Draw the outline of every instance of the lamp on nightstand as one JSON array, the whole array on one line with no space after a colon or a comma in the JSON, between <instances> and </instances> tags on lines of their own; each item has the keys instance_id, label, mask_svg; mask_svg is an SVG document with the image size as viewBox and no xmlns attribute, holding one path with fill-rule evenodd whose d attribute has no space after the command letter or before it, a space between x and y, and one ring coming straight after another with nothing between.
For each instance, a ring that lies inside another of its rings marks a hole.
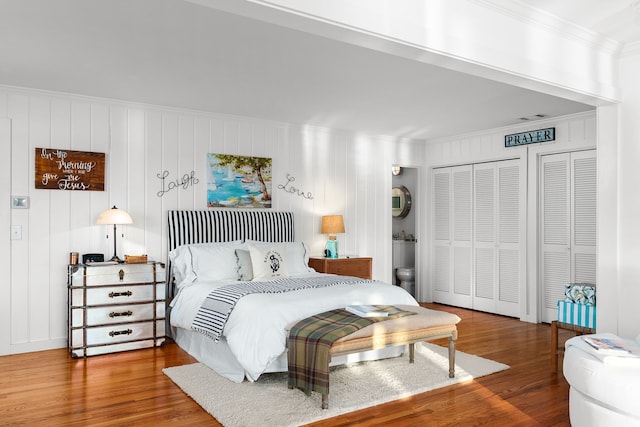
<instances>
[{"instance_id":1,"label":"lamp on nightstand","mask_svg":"<svg viewBox=\"0 0 640 427\"><path fill-rule=\"evenodd\" d=\"M335 234L345 232L343 217L342 215L330 215L328 216L323 216L322 219L321 233L329 235L328 238L325 250L325 258L338 258L338 242Z\"/></svg>"},{"instance_id":2,"label":"lamp on nightstand","mask_svg":"<svg viewBox=\"0 0 640 427\"><path fill-rule=\"evenodd\" d=\"M117 239L116 230L118 224L132 224L132 218L126 211L119 209L114 205L113 208L103 211L98 217L96 224L113 224L114 236L114 254L111 260L113 261L122 262L119 258L116 253L116 237Z\"/></svg>"}]
</instances>

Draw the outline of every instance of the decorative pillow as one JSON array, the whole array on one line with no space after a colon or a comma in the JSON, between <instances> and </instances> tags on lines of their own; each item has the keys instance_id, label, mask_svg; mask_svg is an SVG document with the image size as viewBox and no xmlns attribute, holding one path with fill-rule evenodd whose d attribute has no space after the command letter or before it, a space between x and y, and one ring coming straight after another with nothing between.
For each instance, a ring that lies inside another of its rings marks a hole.
<instances>
[{"instance_id":1,"label":"decorative pillow","mask_svg":"<svg viewBox=\"0 0 640 427\"><path fill-rule=\"evenodd\" d=\"M180 246L170 251L169 258L172 264L172 271L178 288L193 283L198 277L196 273L197 269L194 263L194 258L192 254L194 247L197 254L202 255L203 250L205 253L208 247L210 249L224 247L234 248L239 247L243 243L239 240L236 241L203 243Z\"/></svg>"},{"instance_id":2,"label":"decorative pillow","mask_svg":"<svg viewBox=\"0 0 640 427\"><path fill-rule=\"evenodd\" d=\"M596 290L595 285L586 283L566 283L565 286L565 302L572 302L577 304L595 306L596 304Z\"/></svg>"},{"instance_id":3,"label":"decorative pillow","mask_svg":"<svg viewBox=\"0 0 640 427\"><path fill-rule=\"evenodd\" d=\"M278 244L285 245L285 255L287 262L288 274L298 274L302 273L313 272L314 270L308 267L309 255L310 252L308 246L303 242L283 242ZM246 242L260 248L268 247L274 244L273 242L264 242L249 240Z\"/></svg>"},{"instance_id":4,"label":"decorative pillow","mask_svg":"<svg viewBox=\"0 0 640 427\"><path fill-rule=\"evenodd\" d=\"M235 249L239 280L244 281L251 281L253 278L253 271L251 257L249 250Z\"/></svg>"},{"instance_id":5,"label":"decorative pillow","mask_svg":"<svg viewBox=\"0 0 640 427\"><path fill-rule=\"evenodd\" d=\"M276 279L288 276L285 246L281 243L273 243L269 245L262 245L258 246L253 244L248 244L253 272L253 281Z\"/></svg>"}]
</instances>

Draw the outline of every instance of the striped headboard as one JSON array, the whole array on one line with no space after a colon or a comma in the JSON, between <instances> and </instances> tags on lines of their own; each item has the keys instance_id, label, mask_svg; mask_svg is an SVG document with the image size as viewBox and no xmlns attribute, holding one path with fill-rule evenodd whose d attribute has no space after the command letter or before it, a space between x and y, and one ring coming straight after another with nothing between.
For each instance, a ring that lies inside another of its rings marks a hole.
<instances>
[{"instance_id":1,"label":"striped headboard","mask_svg":"<svg viewBox=\"0 0 640 427\"><path fill-rule=\"evenodd\" d=\"M203 210L169 210L168 215L168 251L185 244L213 242L220 242L249 239L262 241L281 242L294 241L293 212L261 211Z\"/></svg>"},{"instance_id":2,"label":"striped headboard","mask_svg":"<svg viewBox=\"0 0 640 427\"><path fill-rule=\"evenodd\" d=\"M294 220L292 212L265 211L203 210L169 210L168 215L168 252L179 246L188 244L240 240L249 240L280 242L289 242L294 241ZM169 302L174 295L174 286L171 262L167 259L167 294Z\"/></svg>"}]
</instances>

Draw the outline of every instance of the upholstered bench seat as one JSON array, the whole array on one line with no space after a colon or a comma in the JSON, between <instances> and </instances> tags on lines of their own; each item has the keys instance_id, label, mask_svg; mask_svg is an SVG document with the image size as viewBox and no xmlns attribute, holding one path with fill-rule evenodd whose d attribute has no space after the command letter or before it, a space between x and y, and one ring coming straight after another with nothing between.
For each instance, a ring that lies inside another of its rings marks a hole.
<instances>
[{"instance_id":1,"label":"upholstered bench seat","mask_svg":"<svg viewBox=\"0 0 640 427\"><path fill-rule=\"evenodd\" d=\"M418 314L380 322L374 323L336 341L331 348L331 355L337 355L382 348L393 345L404 345L412 342L427 341L421 338L426 332L432 339L453 337L453 340L457 339L457 330L456 326L460 319L457 315L442 311L432 310L422 307L407 305L396 305L404 310L414 312Z\"/></svg>"},{"instance_id":2,"label":"upholstered bench seat","mask_svg":"<svg viewBox=\"0 0 640 427\"><path fill-rule=\"evenodd\" d=\"M453 378L455 374L455 341L457 337L457 324L461 319L455 314L409 305L396 305L404 310L411 311L418 314L389 320L377 322L337 340L330 349L330 356L336 356L383 348L388 346L409 345L410 364L414 362L414 343L448 337L449 377ZM328 408L328 395L322 394L322 408Z\"/></svg>"}]
</instances>

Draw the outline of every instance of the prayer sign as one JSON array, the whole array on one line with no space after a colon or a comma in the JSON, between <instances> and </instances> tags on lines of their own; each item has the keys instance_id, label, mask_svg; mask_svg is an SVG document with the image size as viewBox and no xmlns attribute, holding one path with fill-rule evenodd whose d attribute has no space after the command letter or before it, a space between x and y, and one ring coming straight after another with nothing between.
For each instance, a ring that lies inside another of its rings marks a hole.
<instances>
[{"instance_id":1,"label":"prayer sign","mask_svg":"<svg viewBox=\"0 0 640 427\"><path fill-rule=\"evenodd\" d=\"M505 147L511 147L528 144L546 142L555 140L555 128L545 128L547 129L542 129L530 131L507 135L505 135Z\"/></svg>"}]
</instances>

